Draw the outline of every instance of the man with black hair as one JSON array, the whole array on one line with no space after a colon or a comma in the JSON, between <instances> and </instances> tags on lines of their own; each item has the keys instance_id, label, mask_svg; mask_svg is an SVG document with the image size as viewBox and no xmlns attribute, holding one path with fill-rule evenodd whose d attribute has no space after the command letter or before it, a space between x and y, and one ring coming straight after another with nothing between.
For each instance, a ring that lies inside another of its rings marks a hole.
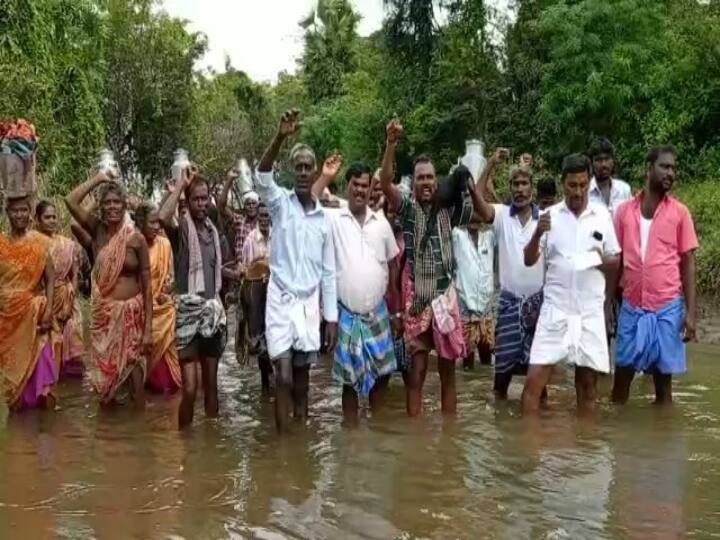
<instances>
[{"instance_id":1,"label":"man with black hair","mask_svg":"<svg viewBox=\"0 0 720 540\"><path fill-rule=\"evenodd\" d=\"M551 177L544 177L538 181L537 188L537 195L536 200L540 211L543 211L557 203L557 185L555 179Z\"/></svg>"},{"instance_id":2,"label":"man with black hair","mask_svg":"<svg viewBox=\"0 0 720 540\"><path fill-rule=\"evenodd\" d=\"M543 272L543 261L539 260L530 268L525 268L523 250L535 232L540 215L538 207L533 203L533 179L531 170L524 165L512 168L510 174L511 205L491 204L486 200L488 180L499 165L508 158L508 149L498 148L488 161L478 183L477 190L480 220L485 223L492 223L498 247L500 294L495 332L495 361L494 392L497 400L506 400L513 375L524 375L527 371L530 349L542 300Z\"/></svg>"},{"instance_id":3,"label":"man with black hair","mask_svg":"<svg viewBox=\"0 0 720 540\"><path fill-rule=\"evenodd\" d=\"M588 201L590 178L590 163L586 155L572 154L564 158L562 165L562 183L565 200L552 207L541 216L536 230L524 251L525 265L536 265L543 253L546 263L546 273L543 293L544 297L530 354L530 365L522 397L523 413L535 413L539 409L542 391L548 383L554 366L565 359L575 366L575 380L578 409L582 411L593 410L596 397L597 373L609 373L610 365L606 335L605 304L613 295L605 293L616 281L620 250L610 214L606 207Z\"/></svg>"},{"instance_id":4,"label":"man with black hair","mask_svg":"<svg viewBox=\"0 0 720 540\"><path fill-rule=\"evenodd\" d=\"M591 180L588 199L592 202L605 205L612 215L622 203L631 198L631 188L627 183L613 176L615 172L614 147L606 137L599 137L592 142L588 150L588 155L591 161L593 176Z\"/></svg>"},{"instance_id":5,"label":"man with black hair","mask_svg":"<svg viewBox=\"0 0 720 540\"><path fill-rule=\"evenodd\" d=\"M327 218L318 200L312 193L312 187L317 177L316 157L311 148L303 144L296 144L289 153L294 176L294 189L289 191L277 186L272 166L284 142L300 129L300 112L294 108L283 114L276 134L265 151L257 168L256 190L269 209L274 229L271 239L270 264L271 274L267 289L266 312L266 337L269 355L276 367L275 406L276 422L279 431L285 431L291 410L296 419L304 423L308 413L309 368L317 359L320 348L320 292L326 324L325 339L329 351L334 349L337 327L337 307L335 261L333 239Z\"/></svg>"},{"instance_id":6,"label":"man with black hair","mask_svg":"<svg viewBox=\"0 0 720 540\"><path fill-rule=\"evenodd\" d=\"M623 300L618 323L615 378L612 398L615 403L624 403L628 400L632 380L637 370L653 374L657 404L670 403L672 399L672 376L686 372L686 353L684 341L695 340L697 314L695 252L699 244L688 208L670 195L676 176L676 150L671 146L658 146L651 149L646 160L646 181L643 191L620 207L616 214L616 228L619 241L623 250L622 273L624 284Z\"/></svg>"},{"instance_id":7,"label":"man with black hair","mask_svg":"<svg viewBox=\"0 0 720 540\"><path fill-rule=\"evenodd\" d=\"M347 185L347 207L325 210L333 236L337 277L338 315L338 337L332 377L343 386L342 401L344 420L353 425L358 419L359 397L369 398L371 410L376 411L382 406L390 376L396 369L396 362L390 316L384 298L388 287L389 263L399 252L393 231L383 212L372 210L369 205L372 183L369 168L361 163L352 163L344 174ZM324 174L313 187L314 191L325 190L328 182L333 185L333 178ZM324 172L339 168L330 159L323 168Z\"/></svg>"},{"instance_id":8,"label":"man with black hair","mask_svg":"<svg viewBox=\"0 0 720 540\"><path fill-rule=\"evenodd\" d=\"M417 416L422 410L422 391L432 349L438 353L438 368L441 384L441 403L443 414L456 413L457 399L455 384L455 360L466 357L466 349L462 334L458 296L452 284L455 269L451 233L453 227L467 225L474 214L475 199L471 202L461 196L459 204L453 193L447 195L446 202L441 204L438 195L438 181L432 160L426 156L416 158L413 171L414 198L403 195L393 181L394 175L395 150L404 130L398 119L393 119L386 128L386 145L380 177L382 189L391 212L397 211L402 222L410 281L410 288L404 316L404 328L407 351L411 358L410 372L407 379L407 411L409 416ZM474 192L471 185L464 185L461 190Z\"/></svg>"}]
</instances>

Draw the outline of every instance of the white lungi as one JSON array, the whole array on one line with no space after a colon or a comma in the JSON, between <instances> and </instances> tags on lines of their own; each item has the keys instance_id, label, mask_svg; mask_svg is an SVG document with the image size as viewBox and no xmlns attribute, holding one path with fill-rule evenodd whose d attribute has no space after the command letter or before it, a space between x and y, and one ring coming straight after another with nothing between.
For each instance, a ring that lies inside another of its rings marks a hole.
<instances>
[{"instance_id":1,"label":"white lungi","mask_svg":"<svg viewBox=\"0 0 720 540\"><path fill-rule=\"evenodd\" d=\"M320 320L319 287L309 297L301 298L282 290L271 277L268 284L266 306L266 338L269 357L273 359L290 350L305 352L315 352L320 350Z\"/></svg>"},{"instance_id":2,"label":"white lungi","mask_svg":"<svg viewBox=\"0 0 720 540\"><path fill-rule=\"evenodd\" d=\"M610 365L606 331L604 308L601 304L594 309L584 308L582 314L569 314L550 304L543 303L530 353L530 365L555 365L564 360L578 367L586 367L602 373L609 373Z\"/></svg>"}]
</instances>

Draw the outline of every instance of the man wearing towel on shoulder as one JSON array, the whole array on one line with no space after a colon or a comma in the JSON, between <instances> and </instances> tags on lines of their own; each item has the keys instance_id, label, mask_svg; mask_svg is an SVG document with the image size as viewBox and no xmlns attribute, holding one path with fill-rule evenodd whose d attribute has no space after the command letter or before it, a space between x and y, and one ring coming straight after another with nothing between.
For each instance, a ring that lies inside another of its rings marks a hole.
<instances>
[{"instance_id":1,"label":"man wearing towel on shoulder","mask_svg":"<svg viewBox=\"0 0 720 540\"><path fill-rule=\"evenodd\" d=\"M523 252L526 266L534 266L543 254L547 265L542 305L530 354L530 364L522 397L523 413L535 413L539 410L542 390L549 382L553 367L564 360L575 366L575 381L578 409L584 412L595 408L597 373L609 373L610 367L606 329L606 315L613 293L607 294L607 289L613 289L616 282L620 251L610 213L605 206L588 201L590 178L590 163L586 155L572 154L564 158L562 165L562 183L565 200L553 206L540 217L536 230Z\"/></svg>"},{"instance_id":2,"label":"man wearing towel on shoulder","mask_svg":"<svg viewBox=\"0 0 720 540\"><path fill-rule=\"evenodd\" d=\"M183 392L179 412L179 427L184 428L192 423L198 384L197 375L197 363L201 365L203 392L206 417L217 417L219 409L217 383L218 362L223 353L227 337L226 314L220 298L223 278L232 277L230 271L222 266L223 259L228 257L227 250L223 251L219 233L209 216L210 190L208 180L185 169L178 183L160 208L160 219L173 248L176 282L177 301L176 344L182 371ZM188 212L180 216L179 221L174 220L181 192L188 202Z\"/></svg>"},{"instance_id":3,"label":"man wearing towel on shoulder","mask_svg":"<svg viewBox=\"0 0 720 540\"><path fill-rule=\"evenodd\" d=\"M648 157L645 189L634 198L620 206L616 214L616 231L623 251L622 266L624 285L623 299L618 322L615 378L612 398L615 403L625 403L629 395L631 383L637 370L653 374L657 404L672 403L672 375L686 372L686 353L684 341L695 340L697 314L695 252L699 244L688 208L670 195L676 176L676 151L671 145L651 148Z\"/></svg>"},{"instance_id":4,"label":"man wearing towel on shoulder","mask_svg":"<svg viewBox=\"0 0 720 540\"><path fill-rule=\"evenodd\" d=\"M281 432L286 428L292 404L294 417L304 422L308 411L309 367L317 359L320 348L320 299L322 291L323 314L327 324L325 335L327 350L334 350L337 333L337 306L335 260L333 237L325 213L311 191L317 172L315 153L307 145L298 144L291 150L290 160L295 178L294 191L283 190L275 181L272 166L284 141L300 129L299 110L290 110L283 114L277 133L266 150L257 168L256 190L269 209L273 225L270 259L271 275L267 291L266 314L266 337L269 355L276 367L275 410L277 427Z\"/></svg>"}]
</instances>

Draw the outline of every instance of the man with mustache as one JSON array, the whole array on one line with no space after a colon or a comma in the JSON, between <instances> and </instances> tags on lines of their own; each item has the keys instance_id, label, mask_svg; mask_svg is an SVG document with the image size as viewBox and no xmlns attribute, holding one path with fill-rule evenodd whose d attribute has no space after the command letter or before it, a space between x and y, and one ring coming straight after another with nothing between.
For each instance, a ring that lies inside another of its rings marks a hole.
<instances>
[{"instance_id":1,"label":"man with mustache","mask_svg":"<svg viewBox=\"0 0 720 540\"><path fill-rule=\"evenodd\" d=\"M542 300L543 272L543 263L540 259L528 269L525 265L523 251L535 232L539 217L539 210L533 202L533 174L526 165L511 168L510 176L511 205L489 204L486 199L488 181L494 174L498 166L509 157L508 149L498 148L488 161L478 183L479 213L483 223L492 223L498 247L500 294L495 332L495 364L494 391L496 399L506 400L513 375L524 375L527 371L530 349Z\"/></svg>"},{"instance_id":2,"label":"man with mustache","mask_svg":"<svg viewBox=\"0 0 720 540\"><path fill-rule=\"evenodd\" d=\"M320 292L326 324L325 339L328 350L334 350L337 331L337 309L335 255L332 232L325 213L311 190L317 176L317 166L314 152L306 145L298 144L291 150L290 159L294 175L294 189L289 191L277 186L273 171L273 164L285 140L300 129L300 112L294 108L283 114L276 134L266 150L257 168L256 190L268 208L273 225L270 255L271 275L267 290L266 311L266 337L269 356L275 364L276 384L275 414L278 429L284 432L292 407L294 417L304 423L308 413L309 367L317 359L320 348Z\"/></svg>"},{"instance_id":3,"label":"man with mustache","mask_svg":"<svg viewBox=\"0 0 720 540\"><path fill-rule=\"evenodd\" d=\"M590 163L586 155L572 154L564 158L562 165L562 181L564 200L551 208L541 216L536 229L524 251L524 261L527 266L534 266L544 254L547 267L543 292L543 301L531 350L529 367L522 398L523 414L529 414L538 412L543 390L548 383L554 366L565 359L575 366L575 381L578 411L591 411L595 406L597 373L609 373L610 365L606 334L605 305L611 299L618 268L620 251L610 213L605 206L588 202L590 178Z\"/></svg>"},{"instance_id":4,"label":"man with mustache","mask_svg":"<svg viewBox=\"0 0 720 540\"><path fill-rule=\"evenodd\" d=\"M373 182L368 167L358 163L350 165L345 175L347 186L347 207L325 210L331 228L335 250L339 318L337 343L333 373L334 379L343 385L342 402L344 418L349 425L357 421L359 396L369 398L371 410L376 411L382 406L390 375L396 370L396 362L390 316L384 298L388 288L389 264L399 252L392 228L381 210L372 210L370 203ZM337 174L340 158L326 160L323 177L312 187L315 193L325 188L327 170Z\"/></svg>"},{"instance_id":5,"label":"man with mustache","mask_svg":"<svg viewBox=\"0 0 720 540\"><path fill-rule=\"evenodd\" d=\"M686 372L686 354L684 341L695 340L697 312L695 251L699 244L688 208L670 195L677 174L676 151L672 146L658 146L651 149L646 160L647 167L645 187L637 196L620 206L616 214L616 230L623 253L621 269L624 280L623 300L618 323L615 377L612 398L615 403L625 403L629 396L631 383L636 372L652 373L655 385L656 403L665 404L672 402L672 376Z\"/></svg>"},{"instance_id":6,"label":"man with mustache","mask_svg":"<svg viewBox=\"0 0 720 540\"><path fill-rule=\"evenodd\" d=\"M397 186L393 184L396 147L404 130L399 121L395 119L388 123L386 145L380 177L382 189L391 212L397 212L401 219L405 241L405 249L410 271L410 288L405 310L404 327L407 352L411 358L410 372L407 381L407 411L410 416L419 416L422 406L422 390L428 367L429 352L434 349L438 355L438 368L441 384L441 401L443 413L452 414L456 412L457 399L455 385L455 360L466 357L466 349L462 333L458 296L452 284L455 269L454 264L451 233L453 226L466 226L474 215L475 199L471 202L460 197L460 201L441 205L437 196L438 182L433 162L425 155L415 159L413 181L414 197L403 196ZM469 185L463 188L473 190Z\"/></svg>"},{"instance_id":7,"label":"man with mustache","mask_svg":"<svg viewBox=\"0 0 720 540\"><path fill-rule=\"evenodd\" d=\"M614 148L611 142L606 137L595 138L587 151L592 164L593 177L590 184L589 199L592 202L605 205L613 216L622 203L631 198L631 188L627 183L613 176L615 172Z\"/></svg>"}]
</instances>

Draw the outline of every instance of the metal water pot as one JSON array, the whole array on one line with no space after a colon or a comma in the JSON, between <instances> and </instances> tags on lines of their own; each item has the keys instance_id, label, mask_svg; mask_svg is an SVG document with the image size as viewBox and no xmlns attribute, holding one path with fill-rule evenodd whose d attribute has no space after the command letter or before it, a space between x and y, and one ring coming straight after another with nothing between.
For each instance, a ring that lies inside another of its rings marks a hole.
<instances>
[{"instance_id":1,"label":"metal water pot","mask_svg":"<svg viewBox=\"0 0 720 540\"><path fill-rule=\"evenodd\" d=\"M241 196L248 192L253 190L252 172L246 159L241 157L237 162L235 167L239 174L238 178L236 180L236 187L237 193Z\"/></svg>"},{"instance_id":2,"label":"metal water pot","mask_svg":"<svg viewBox=\"0 0 720 540\"><path fill-rule=\"evenodd\" d=\"M96 166L98 173L102 172L112 174L117 181L121 181L119 165L115 159L114 154L111 149L105 148L98 152L98 160Z\"/></svg>"},{"instance_id":3,"label":"metal water pot","mask_svg":"<svg viewBox=\"0 0 720 540\"><path fill-rule=\"evenodd\" d=\"M178 182L180 179L183 170L189 166L190 164L189 156L187 151L179 147L174 153L174 159L173 163L171 167L171 176L174 182Z\"/></svg>"},{"instance_id":4,"label":"metal water pot","mask_svg":"<svg viewBox=\"0 0 720 540\"><path fill-rule=\"evenodd\" d=\"M480 139L472 139L467 141L466 142L466 152L460 161L463 165L467 167L472 175L476 183L485 167L486 161L484 154L484 145Z\"/></svg>"}]
</instances>

